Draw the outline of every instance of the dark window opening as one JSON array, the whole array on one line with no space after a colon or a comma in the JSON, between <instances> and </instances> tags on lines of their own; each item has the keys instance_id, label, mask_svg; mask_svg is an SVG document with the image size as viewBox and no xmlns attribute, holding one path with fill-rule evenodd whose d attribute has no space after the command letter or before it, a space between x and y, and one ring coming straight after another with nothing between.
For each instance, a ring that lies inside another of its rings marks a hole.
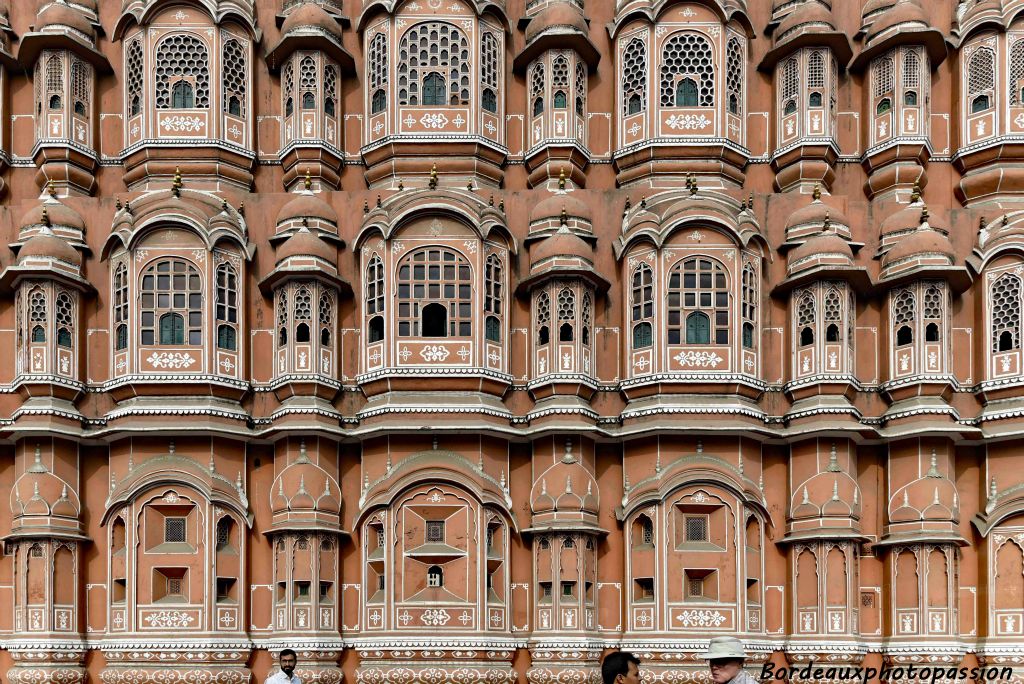
<instances>
[{"instance_id":1,"label":"dark window opening","mask_svg":"<svg viewBox=\"0 0 1024 684\"><path fill-rule=\"evenodd\" d=\"M31 341L34 343L45 343L46 337L44 326L37 325L32 328Z\"/></svg>"},{"instance_id":2,"label":"dark window opening","mask_svg":"<svg viewBox=\"0 0 1024 684\"><path fill-rule=\"evenodd\" d=\"M988 110L990 107L990 99L988 95L979 95L971 102L971 112L976 113Z\"/></svg>"},{"instance_id":3,"label":"dark window opening","mask_svg":"<svg viewBox=\"0 0 1024 684\"><path fill-rule=\"evenodd\" d=\"M904 325L899 328L897 332L897 345L902 346L913 343L913 333L910 326Z\"/></svg>"},{"instance_id":4,"label":"dark window opening","mask_svg":"<svg viewBox=\"0 0 1024 684\"><path fill-rule=\"evenodd\" d=\"M49 104L49 109L53 110L57 110L61 109L62 105L61 97L58 95L54 95L50 97Z\"/></svg>"},{"instance_id":5,"label":"dark window opening","mask_svg":"<svg viewBox=\"0 0 1024 684\"><path fill-rule=\"evenodd\" d=\"M486 111L496 113L497 111L497 98L495 92L488 88L483 91L481 98L482 108Z\"/></svg>"},{"instance_id":6,"label":"dark window opening","mask_svg":"<svg viewBox=\"0 0 1024 684\"><path fill-rule=\"evenodd\" d=\"M241 112L241 101L237 96L233 95L229 98L228 105L228 111L229 115L240 116Z\"/></svg>"},{"instance_id":7,"label":"dark window opening","mask_svg":"<svg viewBox=\"0 0 1024 684\"><path fill-rule=\"evenodd\" d=\"M237 350L237 334L234 328L228 325L220 325L218 328L218 348L233 351Z\"/></svg>"},{"instance_id":8,"label":"dark window opening","mask_svg":"<svg viewBox=\"0 0 1024 684\"><path fill-rule=\"evenodd\" d=\"M683 107L696 107L698 104L698 91L696 81L690 78L684 78L677 83L676 92L676 106Z\"/></svg>"},{"instance_id":9,"label":"dark window opening","mask_svg":"<svg viewBox=\"0 0 1024 684\"><path fill-rule=\"evenodd\" d=\"M446 307L439 303L431 303L423 307L422 312L422 332L424 337L446 337L448 333L448 312Z\"/></svg>"},{"instance_id":10,"label":"dark window opening","mask_svg":"<svg viewBox=\"0 0 1024 684\"><path fill-rule=\"evenodd\" d=\"M918 103L918 95L916 91L906 91L904 94L904 104L908 106L916 106Z\"/></svg>"},{"instance_id":11,"label":"dark window opening","mask_svg":"<svg viewBox=\"0 0 1024 684\"><path fill-rule=\"evenodd\" d=\"M929 323L926 327L925 334L926 332L925 338L926 342L939 342L939 326L935 323Z\"/></svg>"},{"instance_id":12,"label":"dark window opening","mask_svg":"<svg viewBox=\"0 0 1024 684\"><path fill-rule=\"evenodd\" d=\"M653 344L653 332L652 325L646 322L642 322L633 327L633 349L639 349L649 347Z\"/></svg>"},{"instance_id":13,"label":"dark window opening","mask_svg":"<svg viewBox=\"0 0 1024 684\"><path fill-rule=\"evenodd\" d=\"M814 332L810 326L802 328L800 336L800 342L801 346L805 346L810 345L814 343Z\"/></svg>"},{"instance_id":14,"label":"dark window opening","mask_svg":"<svg viewBox=\"0 0 1024 684\"><path fill-rule=\"evenodd\" d=\"M634 93L629 97L628 104L628 114L631 115L639 113L642 111L642 101L639 95Z\"/></svg>"},{"instance_id":15,"label":"dark window opening","mask_svg":"<svg viewBox=\"0 0 1024 684\"><path fill-rule=\"evenodd\" d=\"M811 107L822 107L822 93L817 91L810 93L808 100L808 105Z\"/></svg>"},{"instance_id":16,"label":"dark window opening","mask_svg":"<svg viewBox=\"0 0 1024 684\"><path fill-rule=\"evenodd\" d=\"M369 343L379 342L384 340L384 318L381 316L374 316L369 322Z\"/></svg>"},{"instance_id":17,"label":"dark window opening","mask_svg":"<svg viewBox=\"0 0 1024 684\"><path fill-rule=\"evenodd\" d=\"M691 312L686 319L686 344L710 344L710 320L707 314L700 312Z\"/></svg>"},{"instance_id":18,"label":"dark window opening","mask_svg":"<svg viewBox=\"0 0 1024 684\"><path fill-rule=\"evenodd\" d=\"M889 112L892 108L892 101L888 98L884 98L878 102L876 109L876 114L881 115Z\"/></svg>"},{"instance_id":19,"label":"dark window opening","mask_svg":"<svg viewBox=\"0 0 1024 684\"><path fill-rule=\"evenodd\" d=\"M573 326L568 323L563 323L559 329L559 342L572 342L574 339L574 335Z\"/></svg>"},{"instance_id":20,"label":"dark window opening","mask_svg":"<svg viewBox=\"0 0 1024 684\"><path fill-rule=\"evenodd\" d=\"M315 95L311 92L305 92L302 96L302 108L306 110L315 108Z\"/></svg>"},{"instance_id":21,"label":"dark window opening","mask_svg":"<svg viewBox=\"0 0 1024 684\"><path fill-rule=\"evenodd\" d=\"M1014 350L1013 339L1013 334L1009 331L1004 331L999 335L998 344L998 351L1002 352Z\"/></svg>"},{"instance_id":22,"label":"dark window opening","mask_svg":"<svg viewBox=\"0 0 1024 684\"><path fill-rule=\"evenodd\" d=\"M566 95L564 91L557 91L554 96L553 100L553 104L554 108L559 109L565 109L567 106L567 99Z\"/></svg>"},{"instance_id":23,"label":"dark window opening","mask_svg":"<svg viewBox=\"0 0 1024 684\"><path fill-rule=\"evenodd\" d=\"M444 78L436 72L432 72L424 79L423 88L423 105L427 106L436 105L445 105L446 103Z\"/></svg>"},{"instance_id":24,"label":"dark window opening","mask_svg":"<svg viewBox=\"0 0 1024 684\"><path fill-rule=\"evenodd\" d=\"M379 89L374 92L372 99L371 112L373 114L379 113L385 110L387 105L387 96L385 90Z\"/></svg>"},{"instance_id":25,"label":"dark window opening","mask_svg":"<svg viewBox=\"0 0 1024 684\"><path fill-rule=\"evenodd\" d=\"M501 328L499 319L493 315L486 318L485 325L485 336L488 341L496 342L500 342L501 338Z\"/></svg>"},{"instance_id":26,"label":"dark window opening","mask_svg":"<svg viewBox=\"0 0 1024 684\"><path fill-rule=\"evenodd\" d=\"M545 345L549 342L550 334L548 326L541 326L538 337L538 343L541 345Z\"/></svg>"},{"instance_id":27,"label":"dark window opening","mask_svg":"<svg viewBox=\"0 0 1024 684\"><path fill-rule=\"evenodd\" d=\"M160 317L160 328L159 337L161 345L176 345L184 344L184 319L182 315L174 313L167 313Z\"/></svg>"},{"instance_id":28,"label":"dark window opening","mask_svg":"<svg viewBox=\"0 0 1024 684\"><path fill-rule=\"evenodd\" d=\"M308 324L304 323L301 323L296 326L295 343L308 343L310 340L310 329Z\"/></svg>"},{"instance_id":29,"label":"dark window opening","mask_svg":"<svg viewBox=\"0 0 1024 684\"><path fill-rule=\"evenodd\" d=\"M194 90L192 84L186 81L177 81L172 88L172 108L180 109L195 108L195 99Z\"/></svg>"},{"instance_id":30,"label":"dark window opening","mask_svg":"<svg viewBox=\"0 0 1024 684\"><path fill-rule=\"evenodd\" d=\"M70 331L64 327L57 330L57 345L69 349L72 345L72 337Z\"/></svg>"},{"instance_id":31,"label":"dark window opening","mask_svg":"<svg viewBox=\"0 0 1024 684\"><path fill-rule=\"evenodd\" d=\"M544 107L543 98L539 97L534 100L533 107L533 116L538 116L543 113Z\"/></svg>"},{"instance_id":32,"label":"dark window opening","mask_svg":"<svg viewBox=\"0 0 1024 684\"><path fill-rule=\"evenodd\" d=\"M826 329L826 342L839 342L839 327L834 323L829 325Z\"/></svg>"},{"instance_id":33,"label":"dark window opening","mask_svg":"<svg viewBox=\"0 0 1024 684\"><path fill-rule=\"evenodd\" d=\"M754 326L749 322L745 322L742 327L742 344L745 349L753 349Z\"/></svg>"}]
</instances>

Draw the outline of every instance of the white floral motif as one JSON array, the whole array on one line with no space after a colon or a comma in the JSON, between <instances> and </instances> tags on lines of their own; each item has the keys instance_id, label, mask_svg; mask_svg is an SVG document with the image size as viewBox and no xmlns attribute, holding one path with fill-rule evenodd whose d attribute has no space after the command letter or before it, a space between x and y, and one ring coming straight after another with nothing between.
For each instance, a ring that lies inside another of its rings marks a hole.
<instances>
[{"instance_id":1,"label":"white floral motif","mask_svg":"<svg viewBox=\"0 0 1024 684\"><path fill-rule=\"evenodd\" d=\"M426 361L430 363L442 361L446 360L449 355L449 351L446 347L439 345L426 345L420 352L420 356Z\"/></svg>"},{"instance_id":2,"label":"white floral motif","mask_svg":"<svg viewBox=\"0 0 1024 684\"><path fill-rule=\"evenodd\" d=\"M450 615L446 610L440 609L428 609L421 614L420 619L425 625L432 626L444 626L450 619Z\"/></svg>"},{"instance_id":3,"label":"white floral motif","mask_svg":"<svg viewBox=\"0 0 1024 684\"><path fill-rule=\"evenodd\" d=\"M459 113L453 121L456 127L461 128L465 122L465 120L461 115Z\"/></svg>"},{"instance_id":4,"label":"white floral motif","mask_svg":"<svg viewBox=\"0 0 1024 684\"><path fill-rule=\"evenodd\" d=\"M469 253L473 254L477 254L478 247L477 242L472 240L467 240L463 243Z\"/></svg>"},{"instance_id":5,"label":"white floral motif","mask_svg":"<svg viewBox=\"0 0 1024 684\"><path fill-rule=\"evenodd\" d=\"M683 627L719 627L726 621L726 617L720 611L704 610L684 610L676 616L676 620L680 622Z\"/></svg>"},{"instance_id":6,"label":"white floral motif","mask_svg":"<svg viewBox=\"0 0 1024 684\"><path fill-rule=\"evenodd\" d=\"M204 120L197 116L191 116L176 115L161 118L161 126L165 131L182 132L197 132L203 129L205 126Z\"/></svg>"},{"instance_id":7,"label":"white floral motif","mask_svg":"<svg viewBox=\"0 0 1024 684\"><path fill-rule=\"evenodd\" d=\"M689 114L679 115L673 114L665 120L665 125L674 130L698 130L703 129L710 125L712 121L702 114L698 115Z\"/></svg>"},{"instance_id":8,"label":"white floral motif","mask_svg":"<svg viewBox=\"0 0 1024 684\"><path fill-rule=\"evenodd\" d=\"M441 113L426 113L419 120L420 124L426 128L438 129L443 128L448 124L448 118Z\"/></svg>"},{"instance_id":9,"label":"white floral motif","mask_svg":"<svg viewBox=\"0 0 1024 684\"><path fill-rule=\"evenodd\" d=\"M195 359L189 354L178 352L153 352L146 360L155 368L181 369L190 367L195 363Z\"/></svg>"},{"instance_id":10,"label":"white floral motif","mask_svg":"<svg viewBox=\"0 0 1024 684\"><path fill-rule=\"evenodd\" d=\"M195 619L193 615L182 611L161 611L148 614L145 618L145 622L152 627L175 628L180 628L189 627Z\"/></svg>"},{"instance_id":11,"label":"white floral motif","mask_svg":"<svg viewBox=\"0 0 1024 684\"><path fill-rule=\"evenodd\" d=\"M635 121L628 130L631 136L636 136L641 129L640 125Z\"/></svg>"},{"instance_id":12,"label":"white floral motif","mask_svg":"<svg viewBox=\"0 0 1024 684\"><path fill-rule=\"evenodd\" d=\"M231 373L235 366L229 357L224 357L220 363L220 367L227 373Z\"/></svg>"},{"instance_id":13,"label":"white floral motif","mask_svg":"<svg viewBox=\"0 0 1024 684\"><path fill-rule=\"evenodd\" d=\"M682 366L711 367L717 366L724 359L714 352L700 351L698 352L690 350L691 351L682 351L672 358Z\"/></svg>"}]
</instances>

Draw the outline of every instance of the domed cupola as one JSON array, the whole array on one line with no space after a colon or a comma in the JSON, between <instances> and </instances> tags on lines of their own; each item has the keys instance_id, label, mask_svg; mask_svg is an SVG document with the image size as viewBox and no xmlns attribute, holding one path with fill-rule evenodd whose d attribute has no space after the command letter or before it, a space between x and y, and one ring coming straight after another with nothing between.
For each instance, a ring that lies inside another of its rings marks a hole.
<instances>
[{"instance_id":1,"label":"domed cupola","mask_svg":"<svg viewBox=\"0 0 1024 684\"><path fill-rule=\"evenodd\" d=\"M570 231L591 237L593 236L592 213L587 204L574 193L556 193L542 200L531 209L529 221L529 234L526 239L527 243L549 236L559 231L563 225Z\"/></svg>"},{"instance_id":2,"label":"domed cupola","mask_svg":"<svg viewBox=\"0 0 1024 684\"><path fill-rule=\"evenodd\" d=\"M804 46L825 46L831 48L840 64L845 64L853 53L847 34L837 30L833 16L831 5L820 0L810 0L797 6L780 21L777 28L772 34L773 46L765 56L759 66L760 70L770 70L779 60Z\"/></svg>"},{"instance_id":3,"label":"domed cupola","mask_svg":"<svg viewBox=\"0 0 1024 684\"><path fill-rule=\"evenodd\" d=\"M78 538L82 538L79 518L81 503L73 487L49 470L42 460L39 447L37 445L34 461L15 482L10 495L11 508L13 515L12 536L26 536L39 535Z\"/></svg>"},{"instance_id":4,"label":"domed cupola","mask_svg":"<svg viewBox=\"0 0 1024 684\"><path fill-rule=\"evenodd\" d=\"M867 0L861 10L861 26L854 38L862 40L873 23L886 11L895 5L898 0Z\"/></svg>"},{"instance_id":5,"label":"domed cupola","mask_svg":"<svg viewBox=\"0 0 1024 684\"><path fill-rule=\"evenodd\" d=\"M18 242L11 243L10 248L17 253L17 261L0 275L0 288L14 288L22 280L35 277L58 282L84 292L93 292L93 286L82 276L83 256L80 250L87 249L84 242L85 224L79 213L50 196L46 200L29 210L22 218Z\"/></svg>"},{"instance_id":6,"label":"domed cupola","mask_svg":"<svg viewBox=\"0 0 1024 684\"><path fill-rule=\"evenodd\" d=\"M345 246L339 235L339 218L335 209L319 194L312 191L312 180L308 172L302 190L292 199L285 204L277 215L275 233L270 239L271 243L277 243L288 238L303 226L317 233L324 239Z\"/></svg>"},{"instance_id":7,"label":"domed cupola","mask_svg":"<svg viewBox=\"0 0 1024 684\"><path fill-rule=\"evenodd\" d=\"M822 201L820 185L816 184L812 193L812 200L809 204L798 209L788 217L785 229L785 242L779 247L780 251L786 251L801 244L811 236L820 232L822 226L828 224L834 233L846 241L852 241L852 233L849 221L841 210ZM861 244L850 242L851 247L859 248Z\"/></svg>"},{"instance_id":8,"label":"domed cupola","mask_svg":"<svg viewBox=\"0 0 1024 684\"><path fill-rule=\"evenodd\" d=\"M956 254L953 246L947 234L932 227L929 222L929 212L927 206L923 206L920 211L919 225L914 232L904 235L881 257L881 275L879 283L889 286L912 279L935 278L947 280L955 292L963 291L970 283L970 278L965 267L955 267Z\"/></svg>"},{"instance_id":9,"label":"domed cupola","mask_svg":"<svg viewBox=\"0 0 1024 684\"><path fill-rule=\"evenodd\" d=\"M273 483L271 493L272 521L270 531L277 532L288 530L306 530L324 527L337 531L340 521L341 493L339 484L330 474L310 460L303 440L298 456L278 474Z\"/></svg>"},{"instance_id":10,"label":"domed cupola","mask_svg":"<svg viewBox=\"0 0 1024 684\"><path fill-rule=\"evenodd\" d=\"M53 183L48 183L48 190L44 195L42 201L28 210L21 218L19 226L18 241L11 246L15 248L28 239L46 230L84 251L88 250L85 240L86 230L85 220L78 212L57 198Z\"/></svg>"},{"instance_id":11,"label":"domed cupola","mask_svg":"<svg viewBox=\"0 0 1024 684\"><path fill-rule=\"evenodd\" d=\"M330 244L317 233L310 230L308 217L303 224L277 247L275 254L275 268L258 285L266 295L282 282L289 279L305 278L325 281L350 293L351 288L340 276L337 265L338 247Z\"/></svg>"},{"instance_id":12,"label":"domed cupola","mask_svg":"<svg viewBox=\"0 0 1024 684\"><path fill-rule=\"evenodd\" d=\"M536 476L530 495L530 502L532 514L531 527L532 531L545 530L583 530L602 532L598 526L599 500L599 491L597 482L594 476L573 451L572 439L567 439L564 453Z\"/></svg>"},{"instance_id":13,"label":"domed cupola","mask_svg":"<svg viewBox=\"0 0 1024 684\"><path fill-rule=\"evenodd\" d=\"M777 286L775 292L782 293L814 280L832 279L845 280L858 290L865 290L870 287L870 279L866 268L856 265L852 244L832 229L830 220L826 217L819 232L809 237L801 244L790 251L787 256L787 279Z\"/></svg>"},{"instance_id":14,"label":"domed cupola","mask_svg":"<svg viewBox=\"0 0 1024 684\"><path fill-rule=\"evenodd\" d=\"M922 222L922 214L926 215L927 221L930 229L948 236L948 231L944 226L948 225L948 216L941 208L933 211L928 209L921 198L919 187L915 186L910 197L910 204L906 205L885 217L882 221L878 231L879 239L879 248L874 258L881 258L901 241L917 231Z\"/></svg>"},{"instance_id":15,"label":"domed cupola","mask_svg":"<svg viewBox=\"0 0 1024 684\"><path fill-rule=\"evenodd\" d=\"M790 505L789 530L785 539L790 542L803 536L814 537L822 534L822 528L828 529L828 538L863 538L860 527L862 508L861 491L855 478L840 464L835 443L830 448L829 460L825 468L794 487Z\"/></svg>"}]
</instances>

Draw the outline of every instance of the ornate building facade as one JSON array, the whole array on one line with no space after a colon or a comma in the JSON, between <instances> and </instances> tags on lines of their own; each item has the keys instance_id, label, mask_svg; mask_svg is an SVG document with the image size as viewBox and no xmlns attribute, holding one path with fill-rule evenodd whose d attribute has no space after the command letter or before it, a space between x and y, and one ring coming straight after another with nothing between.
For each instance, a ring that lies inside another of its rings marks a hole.
<instances>
[{"instance_id":1,"label":"ornate building facade","mask_svg":"<svg viewBox=\"0 0 1024 684\"><path fill-rule=\"evenodd\" d=\"M1007 665L1024 679L1024 15L1024 0L99 0L17 0L0 14L0 332L0 622L0 671L16 684L174 684L263 680L279 648L295 647L305 683L593 684L605 649L624 647L644 658L646 680L676 684L707 679L696 653L716 634L737 634L760 663Z\"/></svg>"}]
</instances>

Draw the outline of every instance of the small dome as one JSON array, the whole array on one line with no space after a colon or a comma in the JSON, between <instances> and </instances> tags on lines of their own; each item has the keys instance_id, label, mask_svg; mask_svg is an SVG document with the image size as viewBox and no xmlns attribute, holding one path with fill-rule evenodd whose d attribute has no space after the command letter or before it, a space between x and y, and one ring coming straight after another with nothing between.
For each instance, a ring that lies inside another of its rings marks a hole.
<instances>
[{"instance_id":1,"label":"small dome","mask_svg":"<svg viewBox=\"0 0 1024 684\"><path fill-rule=\"evenodd\" d=\"M811 266L823 263L834 265L852 266L854 262L854 255L848 242L834 232L820 232L812 237L789 253L788 261L790 274Z\"/></svg>"},{"instance_id":2,"label":"small dome","mask_svg":"<svg viewBox=\"0 0 1024 684\"><path fill-rule=\"evenodd\" d=\"M309 461L304 454L284 469L278 476L273 484L271 499L273 513L299 512L303 511L339 514L341 506L341 495L339 485L326 471Z\"/></svg>"},{"instance_id":3,"label":"small dome","mask_svg":"<svg viewBox=\"0 0 1024 684\"><path fill-rule=\"evenodd\" d=\"M33 228L44 225L64 227L85 233L85 221L77 211L54 199L50 199L35 206L23 215L20 225L22 229Z\"/></svg>"},{"instance_id":4,"label":"small dome","mask_svg":"<svg viewBox=\"0 0 1024 684\"><path fill-rule=\"evenodd\" d=\"M561 462L556 464L543 473L540 479L534 486L531 495L531 510L534 515L555 513L568 514L584 514L597 515L599 511L598 486L594 476L578 462L572 463Z\"/></svg>"},{"instance_id":5,"label":"small dome","mask_svg":"<svg viewBox=\"0 0 1024 684\"><path fill-rule=\"evenodd\" d=\"M337 227L338 221L338 214L328 203L312 192L304 191L284 205L277 217L277 224L279 225L292 220L305 218L323 220Z\"/></svg>"},{"instance_id":6,"label":"small dome","mask_svg":"<svg viewBox=\"0 0 1024 684\"><path fill-rule=\"evenodd\" d=\"M867 0L862 9L861 18L862 16L862 24L866 25L874 21L879 17L881 13L886 11L895 5L898 0Z\"/></svg>"},{"instance_id":7,"label":"small dome","mask_svg":"<svg viewBox=\"0 0 1024 684\"><path fill-rule=\"evenodd\" d=\"M581 257L589 259L593 252L593 248L579 236L563 227L556 233L540 241L531 249L530 258L531 265L538 264L547 259L559 256L577 258Z\"/></svg>"},{"instance_id":8,"label":"small dome","mask_svg":"<svg viewBox=\"0 0 1024 684\"><path fill-rule=\"evenodd\" d=\"M949 263L946 265L952 265L955 259L955 251L948 237L929 226L926 214L919 227L911 234L903 237L883 256L881 264L883 270L900 262L916 257L944 258Z\"/></svg>"},{"instance_id":9,"label":"small dome","mask_svg":"<svg viewBox=\"0 0 1024 684\"><path fill-rule=\"evenodd\" d=\"M840 210L823 202L820 197L820 191L816 188L812 198L812 202L792 213L786 223L785 234L787 240L811 232L817 232L827 223L842 235L850 235L849 220Z\"/></svg>"},{"instance_id":10,"label":"small dome","mask_svg":"<svg viewBox=\"0 0 1024 684\"><path fill-rule=\"evenodd\" d=\"M69 27L82 33L89 37L93 41L95 36L93 26L83 14L67 4L55 2L44 8L37 16L36 20L35 31L40 32L44 31L48 28L59 30L63 26Z\"/></svg>"},{"instance_id":11,"label":"small dome","mask_svg":"<svg viewBox=\"0 0 1024 684\"><path fill-rule=\"evenodd\" d=\"M869 43L879 35L894 28L901 30L908 28L925 29L930 27L927 15L923 8L914 2L908 0L904 1L894 5L879 15L871 24L866 36L866 42Z\"/></svg>"},{"instance_id":12,"label":"small dome","mask_svg":"<svg viewBox=\"0 0 1024 684\"><path fill-rule=\"evenodd\" d=\"M77 517L80 511L80 502L76 494L63 481L44 466L37 451L35 463L27 468L25 473L16 481L11 494L12 510L16 517L24 515L53 515L71 517Z\"/></svg>"},{"instance_id":13,"label":"small dome","mask_svg":"<svg viewBox=\"0 0 1024 684\"><path fill-rule=\"evenodd\" d=\"M281 35L284 36L293 31L308 27L314 27L322 29L340 43L342 39L342 32L337 20L318 5L312 2L307 2L288 14L281 27Z\"/></svg>"},{"instance_id":14,"label":"small dome","mask_svg":"<svg viewBox=\"0 0 1024 684\"><path fill-rule=\"evenodd\" d=\"M586 37L590 31L581 12L567 2L557 2L549 5L532 19L527 27L525 34L525 38L527 45L543 31L557 27L571 31L577 31Z\"/></svg>"},{"instance_id":15,"label":"small dome","mask_svg":"<svg viewBox=\"0 0 1024 684\"><path fill-rule=\"evenodd\" d=\"M31 237L21 248L18 255L19 262L31 257L56 259L73 265L80 268L83 260L81 254L63 239L55 235L48 230Z\"/></svg>"},{"instance_id":16,"label":"small dome","mask_svg":"<svg viewBox=\"0 0 1024 684\"><path fill-rule=\"evenodd\" d=\"M304 226L292 235L277 249L277 259L278 263L290 257L301 256L310 256L319 258L333 264L337 257L337 250L323 240L316 234L310 231Z\"/></svg>"},{"instance_id":17,"label":"small dome","mask_svg":"<svg viewBox=\"0 0 1024 684\"><path fill-rule=\"evenodd\" d=\"M814 1L802 5L786 16L780 24L775 34L775 40L777 45L791 39L797 35L805 32L818 30L835 31L831 10L820 2Z\"/></svg>"},{"instance_id":18,"label":"small dome","mask_svg":"<svg viewBox=\"0 0 1024 684\"><path fill-rule=\"evenodd\" d=\"M587 205L581 200L568 193L559 193L546 198L540 202L531 210L530 217L531 224L553 219L558 220L562 216L563 207L567 216L582 219L588 222L592 222L592 213Z\"/></svg>"}]
</instances>

